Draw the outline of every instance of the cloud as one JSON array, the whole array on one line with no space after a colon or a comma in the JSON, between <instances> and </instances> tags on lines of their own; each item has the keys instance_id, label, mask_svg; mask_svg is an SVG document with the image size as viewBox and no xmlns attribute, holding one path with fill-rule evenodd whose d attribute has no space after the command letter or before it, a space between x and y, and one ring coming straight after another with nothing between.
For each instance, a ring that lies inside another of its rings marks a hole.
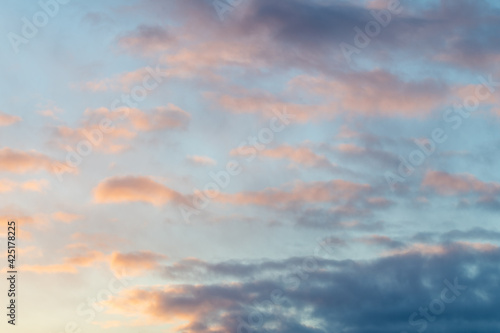
<instances>
[{"instance_id":1,"label":"cloud","mask_svg":"<svg viewBox=\"0 0 500 333\"><path fill-rule=\"evenodd\" d=\"M64 262L61 264L50 264L44 265L40 264L30 265L21 265L18 269L27 272L31 272L39 274L58 274L63 273L74 274L78 273L78 267L88 267L95 263L99 261L104 261L103 262L107 260L106 256L101 252L93 250L76 255L64 258Z\"/></svg>"},{"instance_id":2,"label":"cloud","mask_svg":"<svg viewBox=\"0 0 500 333\"><path fill-rule=\"evenodd\" d=\"M52 136L52 141L58 147L66 150L68 145L74 147L82 142L90 142L92 150L101 151L107 153L119 153L129 148L129 140L135 138L137 134L132 128L122 121L120 121L120 117L125 110L120 109L112 111L106 108L101 108L97 109L86 109L84 116L81 120L81 126L73 128L63 125L55 127Z\"/></svg>"},{"instance_id":3,"label":"cloud","mask_svg":"<svg viewBox=\"0 0 500 333\"><path fill-rule=\"evenodd\" d=\"M4 206L0 211L0 220L7 221L15 221L23 225L32 225L36 223L42 223L45 221L41 221L36 215L31 215L22 210L15 207L9 206Z\"/></svg>"},{"instance_id":4,"label":"cloud","mask_svg":"<svg viewBox=\"0 0 500 333\"><path fill-rule=\"evenodd\" d=\"M381 235L370 235L372 236L368 236L357 239L356 241L369 245L381 246L389 248L400 248L405 246L405 244L399 241L394 240L389 237Z\"/></svg>"},{"instance_id":5,"label":"cloud","mask_svg":"<svg viewBox=\"0 0 500 333\"><path fill-rule=\"evenodd\" d=\"M150 251L140 251L127 253L113 252L109 255L97 250L79 246L66 248L76 254L64 258L62 264L34 265L23 265L21 269L25 271L33 272L42 274L65 273L69 273L74 274L78 272L78 268L85 267L89 267L96 263L102 262L107 263L116 276L136 276L145 274L152 270L159 268L161 263L167 259L165 255L154 253Z\"/></svg>"},{"instance_id":6,"label":"cloud","mask_svg":"<svg viewBox=\"0 0 500 333\"><path fill-rule=\"evenodd\" d=\"M164 205L169 202L174 202L182 200L183 196L179 193L171 189L166 186L155 181L151 177L137 176L118 176L104 179L94 190L94 197L96 202L101 203L145 202L158 206Z\"/></svg>"},{"instance_id":7,"label":"cloud","mask_svg":"<svg viewBox=\"0 0 500 333\"><path fill-rule=\"evenodd\" d=\"M136 70L119 74L109 78L100 79L86 82L82 84L77 84L76 87L79 87L85 91L97 92L114 91L119 91L127 93L130 93L134 87L142 87L148 94L152 89L146 88L150 86L158 87L154 80L161 82L161 77L166 76L166 72L161 72L159 68L153 69L149 67L144 67Z\"/></svg>"},{"instance_id":8,"label":"cloud","mask_svg":"<svg viewBox=\"0 0 500 333\"><path fill-rule=\"evenodd\" d=\"M288 160L293 163L307 167L323 168L328 169L334 169L336 165L332 163L323 155L319 155L314 152L311 148L304 146L294 147L286 144L273 148L268 148L259 153L261 157L262 156L274 159L284 159ZM238 150L235 149L230 152L231 156L235 156L239 154Z\"/></svg>"},{"instance_id":9,"label":"cloud","mask_svg":"<svg viewBox=\"0 0 500 333\"><path fill-rule=\"evenodd\" d=\"M41 274L57 274L64 273L75 274L79 271L72 265L64 264L55 264L51 265L21 265L18 269L25 272L29 272Z\"/></svg>"},{"instance_id":10,"label":"cloud","mask_svg":"<svg viewBox=\"0 0 500 333\"><path fill-rule=\"evenodd\" d=\"M132 124L136 129L143 131L154 131L179 128L177 129L185 129L187 128L191 118L190 114L178 107L170 103L168 106L155 108L150 113L145 113L135 109L130 112L129 117Z\"/></svg>"},{"instance_id":11,"label":"cloud","mask_svg":"<svg viewBox=\"0 0 500 333\"><path fill-rule=\"evenodd\" d=\"M18 116L15 116L7 114L1 111L0 112L0 127L9 126L19 122L22 121L22 118Z\"/></svg>"},{"instance_id":12,"label":"cloud","mask_svg":"<svg viewBox=\"0 0 500 333\"><path fill-rule=\"evenodd\" d=\"M469 230L464 231L460 230L452 230L445 233L440 236L443 241L451 241L467 239L472 239L486 241L486 240L495 241L500 241L500 232L494 230L490 230L479 227L476 227Z\"/></svg>"},{"instance_id":13,"label":"cloud","mask_svg":"<svg viewBox=\"0 0 500 333\"><path fill-rule=\"evenodd\" d=\"M348 115L355 116L389 117L410 118L423 118L428 116L436 109L448 103L452 95L452 90L445 83L433 78L417 80L405 80L380 68L372 71L360 72L337 73L329 77L300 75L292 79L288 84L292 90L286 95L274 95L268 92L264 92L244 89L234 89L231 94L223 94L207 93L206 95L219 106L232 113L239 114L251 113L270 117L275 116L271 110L285 106L289 113L295 116L295 120L301 123L313 120L323 119L328 120ZM321 103L302 103L293 102L294 96L306 92L313 97L321 97Z\"/></svg>"},{"instance_id":14,"label":"cloud","mask_svg":"<svg viewBox=\"0 0 500 333\"><path fill-rule=\"evenodd\" d=\"M372 13L373 8L387 7L387 1L355 1L351 2L291 0L283 2L262 0L248 1L237 7L245 9L232 11L229 15L233 18L220 24L212 3L201 0L184 1L167 7L162 1L144 1L144 6L154 14L173 15L183 23L177 27L169 27L169 32L157 26L140 27L130 34L132 42L127 45L137 51L155 49L166 40L166 34L182 35L179 47L169 49L164 61L177 72L187 76L214 74L225 69L243 68L252 72L264 71L272 67L275 71L296 69L329 74L348 64L339 46L343 42L354 46L355 26L364 29L367 23L374 20ZM466 0L453 1L443 0L437 3L433 2L420 3L402 2L403 13L397 15L393 14L388 26L357 54L352 55L354 66L368 62L384 63L390 66L395 61L406 61L426 59L429 64L444 65L461 69L478 68L487 70L496 66L500 49L495 41L497 9L491 2L483 0L474 1ZM136 36L143 36L144 43L134 43Z\"/></svg>"},{"instance_id":15,"label":"cloud","mask_svg":"<svg viewBox=\"0 0 500 333\"><path fill-rule=\"evenodd\" d=\"M54 120L58 121L62 120L56 115L63 113L65 111L57 107L51 107L53 108L41 110L37 111L37 113L44 117L53 119Z\"/></svg>"},{"instance_id":16,"label":"cloud","mask_svg":"<svg viewBox=\"0 0 500 333\"><path fill-rule=\"evenodd\" d=\"M372 167L373 164L386 168L391 167L400 163L396 156L396 155L381 148L383 145L377 141L381 139L367 134L361 136L362 145L354 143L341 143L327 149L336 154L340 158L348 162L354 162L359 165ZM343 132L341 135L345 135Z\"/></svg>"},{"instance_id":17,"label":"cloud","mask_svg":"<svg viewBox=\"0 0 500 333\"><path fill-rule=\"evenodd\" d=\"M447 195L454 195L475 193L485 195L490 195L498 193L500 190L500 184L483 182L472 175L466 174L459 174L455 175L440 171L434 171L432 170L427 172L422 182L423 187L432 189L440 194Z\"/></svg>"},{"instance_id":18,"label":"cloud","mask_svg":"<svg viewBox=\"0 0 500 333\"><path fill-rule=\"evenodd\" d=\"M337 112L347 112L354 115L371 116L392 116L414 118L421 118L429 114L436 108L446 102L449 89L445 84L435 79L430 78L419 81L406 81L384 70L379 69L367 72L352 72L338 75L335 79L331 79L323 77L301 76L294 78L290 84L295 87L302 89L329 99L337 105Z\"/></svg>"},{"instance_id":19,"label":"cloud","mask_svg":"<svg viewBox=\"0 0 500 333\"><path fill-rule=\"evenodd\" d=\"M116 276L134 276L146 274L148 271L158 269L161 262L168 258L164 255L155 253L148 251L138 251L140 252L125 253L113 252L110 261L110 266Z\"/></svg>"},{"instance_id":20,"label":"cloud","mask_svg":"<svg viewBox=\"0 0 500 333\"><path fill-rule=\"evenodd\" d=\"M187 129L191 119L190 114L178 107L172 104L168 104L167 106L154 108L147 111L143 111L136 108L121 107L113 110L103 107L95 109L86 109L78 127L60 126L55 127L52 136L52 142L61 149L65 148L69 145L73 147L82 142L89 142L94 150L102 152L116 154L123 152L131 147L131 140L137 138L138 134L142 132L164 131L177 129L182 130Z\"/></svg>"},{"instance_id":21,"label":"cloud","mask_svg":"<svg viewBox=\"0 0 500 333\"><path fill-rule=\"evenodd\" d=\"M65 258L65 262L67 265L80 266L88 267L97 261L104 261L108 259L106 257L102 252L94 250L90 250L83 254L80 254L73 256Z\"/></svg>"},{"instance_id":22,"label":"cloud","mask_svg":"<svg viewBox=\"0 0 500 333\"><path fill-rule=\"evenodd\" d=\"M218 163L215 160L207 156L203 156L193 155L192 156L188 156L186 159L188 162L194 165L203 166L214 166Z\"/></svg>"},{"instance_id":23,"label":"cloud","mask_svg":"<svg viewBox=\"0 0 500 333\"><path fill-rule=\"evenodd\" d=\"M78 232L71 235L71 239L77 243L72 243L67 245L67 248L80 250L99 249L103 251L106 250L114 249L121 246L130 246L130 240L119 236L115 233L111 234L103 233L92 233Z\"/></svg>"},{"instance_id":24,"label":"cloud","mask_svg":"<svg viewBox=\"0 0 500 333\"><path fill-rule=\"evenodd\" d=\"M416 253L426 255L439 255L456 252L459 249L475 250L483 252L493 252L498 251L499 247L495 245L486 243L472 242L456 242L451 244L434 244L418 243L412 244L404 248L400 248L392 250L389 252L391 255L412 254Z\"/></svg>"},{"instance_id":25,"label":"cloud","mask_svg":"<svg viewBox=\"0 0 500 333\"><path fill-rule=\"evenodd\" d=\"M263 262L259 260L229 260L224 262L212 263L195 258L186 258L171 265L162 267L162 276L169 280L185 282L187 281L208 282L225 280L234 278L251 281L257 278L271 277L291 266L301 265L299 258L291 258L282 261L280 260Z\"/></svg>"},{"instance_id":26,"label":"cloud","mask_svg":"<svg viewBox=\"0 0 500 333\"><path fill-rule=\"evenodd\" d=\"M28 191L43 192L45 188L49 187L49 183L46 179L42 179L40 180L33 180L27 181L21 184L21 188Z\"/></svg>"},{"instance_id":27,"label":"cloud","mask_svg":"<svg viewBox=\"0 0 500 333\"><path fill-rule=\"evenodd\" d=\"M9 192L13 190L17 185L16 183L8 179L0 179L0 192Z\"/></svg>"},{"instance_id":28,"label":"cloud","mask_svg":"<svg viewBox=\"0 0 500 333\"><path fill-rule=\"evenodd\" d=\"M494 333L500 322L495 311L500 303L495 297L500 291L494 277L500 273L496 263L500 257L500 250L496 248L487 249L458 245L449 245L445 251L426 254L420 252L394 255L369 261L340 261L318 258L294 258L299 267L287 267L286 261L280 262L261 261L261 265L275 268L278 274L263 276L250 265L226 265L225 270L219 269L220 279L209 283L181 284L167 284L163 286L135 287L122 292L104 304L114 314L160 323L179 323L179 319L185 322L174 328L176 332L196 333L244 331L246 322L246 329L266 329L275 332L330 332L333 328L340 331L348 329L352 333L379 332L397 333L423 327L442 332L465 332L479 329L485 333ZM449 296L455 296L452 303L445 304L447 309L432 321L423 320L410 324L409 318L420 319L424 318L418 309L426 306L441 296L441 291L453 284L463 287L448 290ZM201 280L206 273L207 263L197 260L190 262L191 268L183 272L178 270L178 278L182 279L183 273L188 280L196 274ZM306 259L315 263L305 266ZM246 278L241 279L241 272L246 272ZM246 320L255 317L255 321Z\"/></svg>"},{"instance_id":29,"label":"cloud","mask_svg":"<svg viewBox=\"0 0 500 333\"><path fill-rule=\"evenodd\" d=\"M52 214L52 218L57 221L65 223L70 223L80 219L84 218L84 216L60 211Z\"/></svg>"},{"instance_id":30,"label":"cloud","mask_svg":"<svg viewBox=\"0 0 500 333\"><path fill-rule=\"evenodd\" d=\"M125 34L118 39L118 44L123 48L142 53L151 53L159 51L165 51L176 45L177 37L169 31L167 27L156 25L139 25L136 29Z\"/></svg>"},{"instance_id":31,"label":"cloud","mask_svg":"<svg viewBox=\"0 0 500 333\"><path fill-rule=\"evenodd\" d=\"M236 114L256 114L268 118L276 117L276 110L280 110L285 109L287 113L292 116L294 122L305 123L313 119L316 119L327 116L330 106L318 105L311 105L300 103L288 102L286 98L273 95L267 92L257 91L250 91L243 89L238 90L231 95L227 94L219 94L207 93L206 96L210 98L214 102L217 107L221 107L229 112Z\"/></svg>"},{"instance_id":32,"label":"cloud","mask_svg":"<svg viewBox=\"0 0 500 333\"><path fill-rule=\"evenodd\" d=\"M52 173L56 173L64 166L63 163L35 151L31 151L27 152L8 148L2 148L0 151L0 171L3 171L15 173L19 173L38 172L43 170ZM77 168L66 168L73 173L77 173Z\"/></svg>"},{"instance_id":33,"label":"cloud","mask_svg":"<svg viewBox=\"0 0 500 333\"><path fill-rule=\"evenodd\" d=\"M367 231L372 232L384 230L384 222L375 220L374 213L377 209L386 208L384 207L372 207L366 203L365 198L359 198L350 202L343 202L336 206L329 208L313 208L309 207L305 209L293 212L292 218L297 226L312 228L330 228L333 230L352 230Z\"/></svg>"},{"instance_id":34,"label":"cloud","mask_svg":"<svg viewBox=\"0 0 500 333\"><path fill-rule=\"evenodd\" d=\"M259 192L246 192L231 194L221 194L215 199L221 202L239 205L258 205L272 207L276 208L291 205L301 205L305 203L312 203L341 202L353 199L370 191L370 185L364 184L359 184L339 179L325 182L319 182L305 183L298 180L292 188L288 190L277 188L268 188Z\"/></svg>"}]
</instances>

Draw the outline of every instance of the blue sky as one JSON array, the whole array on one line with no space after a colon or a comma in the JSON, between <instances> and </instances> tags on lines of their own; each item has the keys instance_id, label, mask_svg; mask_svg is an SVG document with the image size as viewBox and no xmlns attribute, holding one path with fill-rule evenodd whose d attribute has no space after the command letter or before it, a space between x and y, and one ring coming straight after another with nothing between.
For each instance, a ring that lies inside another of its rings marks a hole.
<instances>
[{"instance_id":1,"label":"blue sky","mask_svg":"<svg viewBox=\"0 0 500 333\"><path fill-rule=\"evenodd\" d=\"M0 15L1 52L0 111L0 217L19 222L19 329L28 332L173 332L196 333L257 332L352 332L356 333L447 332L497 332L499 242L498 213L500 208L499 145L500 50L498 42L500 12L496 1L441 0L423 1L189 0L71 1L46 0L21 2L7 1ZM25 35L31 25L40 25L32 36Z\"/></svg>"}]
</instances>

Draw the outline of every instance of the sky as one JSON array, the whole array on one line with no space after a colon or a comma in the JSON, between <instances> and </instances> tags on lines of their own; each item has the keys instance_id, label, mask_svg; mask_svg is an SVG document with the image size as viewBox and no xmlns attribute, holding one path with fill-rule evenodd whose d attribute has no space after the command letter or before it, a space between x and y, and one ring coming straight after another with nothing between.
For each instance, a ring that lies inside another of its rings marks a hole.
<instances>
[{"instance_id":1,"label":"sky","mask_svg":"<svg viewBox=\"0 0 500 333\"><path fill-rule=\"evenodd\" d=\"M493 0L122 0L94 1L60 0L22 1L6 0L0 12L0 178L0 244L7 250L7 221L16 221L17 306L15 328L3 313L2 332L71 333L258 333L404 333L417 332L490 333L499 331L500 189L500 107L500 4ZM1 307L8 306L7 252L2 257Z\"/></svg>"}]
</instances>

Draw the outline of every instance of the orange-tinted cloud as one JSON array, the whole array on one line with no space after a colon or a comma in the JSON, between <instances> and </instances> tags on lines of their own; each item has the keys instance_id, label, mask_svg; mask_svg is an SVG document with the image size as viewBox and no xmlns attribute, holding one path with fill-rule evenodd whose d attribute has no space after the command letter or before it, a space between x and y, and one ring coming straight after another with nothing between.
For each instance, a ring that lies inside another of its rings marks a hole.
<instances>
[{"instance_id":1,"label":"orange-tinted cloud","mask_svg":"<svg viewBox=\"0 0 500 333\"><path fill-rule=\"evenodd\" d=\"M404 243L394 240L391 238L387 236L382 235L378 235L374 234L376 235L372 235L355 239L355 241L364 244L371 246L379 246L391 248L400 248L404 247Z\"/></svg>"},{"instance_id":2,"label":"orange-tinted cloud","mask_svg":"<svg viewBox=\"0 0 500 333\"><path fill-rule=\"evenodd\" d=\"M145 67L133 71L120 74L113 77L87 82L80 86L85 90L96 92L109 91L121 91L129 93L133 87L138 86L142 87L153 81L153 74L157 76L165 75L165 73L158 72L154 73L155 69Z\"/></svg>"},{"instance_id":3,"label":"orange-tinted cloud","mask_svg":"<svg viewBox=\"0 0 500 333\"><path fill-rule=\"evenodd\" d=\"M84 254L80 254L78 255L65 258L65 263L69 265L78 266L89 266L93 263L97 261L103 261L107 260L107 258L103 253L99 251L91 250L92 251L88 251Z\"/></svg>"},{"instance_id":4,"label":"orange-tinted cloud","mask_svg":"<svg viewBox=\"0 0 500 333\"><path fill-rule=\"evenodd\" d=\"M0 221L16 221L14 222L19 223L22 225L26 225L33 224L36 222L36 218L32 216L25 215L16 210L7 210L5 209L0 212Z\"/></svg>"},{"instance_id":5,"label":"orange-tinted cloud","mask_svg":"<svg viewBox=\"0 0 500 333\"><path fill-rule=\"evenodd\" d=\"M78 272L77 268L73 265L65 264L53 264L51 265L21 265L18 269L24 272L31 272L41 274L51 274L66 273L75 274Z\"/></svg>"},{"instance_id":6,"label":"orange-tinted cloud","mask_svg":"<svg viewBox=\"0 0 500 333\"><path fill-rule=\"evenodd\" d=\"M165 107L158 107L145 112L135 108L121 107L113 110L103 107L95 109L86 109L78 127L58 126L54 129L53 136L53 143L62 149L67 149L68 144L74 149L79 144L86 142L92 150L108 153L119 153L131 147L130 140L136 138L139 132L155 131L171 129L185 129L188 127L191 117L189 113L172 104L169 104Z\"/></svg>"},{"instance_id":7,"label":"orange-tinted cloud","mask_svg":"<svg viewBox=\"0 0 500 333\"><path fill-rule=\"evenodd\" d=\"M169 202L182 200L182 195L164 185L159 183L148 177L138 176L124 176L122 177L113 177L103 180L94 190L94 195L96 202L101 203L139 202L144 202L159 206Z\"/></svg>"},{"instance_id":8,"label":"orange-tinted cloud","mask_svg":"<svg viewBox=\"0 0 500 333\"><path fill-rule=\"evenodd\" d=\"M13 190L16 186L17 184L14 182L8 179L0 179L0 193L3 192L9 192Z\"/></svg>"},{"instance_id":9,"label":"orange-tinted cloud","mask_svg":"<svg viewBox=\"0 0 500 333\"><path fill-rule=\"evenodd\" d=\"M396 249L385 253L390 256L397 255L419 254L428 255L442 255L454 252L454 251L473 250L483 252L487 252L497 250L499 247L495 245L487 243L459 242L458 242L447 245L439 244L436 245L432 244L419 243L413 244L406 248L400 249Z\"/></svg>"},{"instance_id":10,"label":"orange-tinted cloud","mask_svg":"<svg viewBox=\"0 0 500 333\"><path fill-rule=\"evenodd\" d=\"M370 190L370 185L355 183L343 180L333 180L326 182L316 182L310 183L296 182L293 187L289 190L274 188L269 188L259 192L245 192L233 194L228 194L222 193L215 199L221 202L239 205L259 205L273 207L279 207L291 204L312 203L337 202L352 199Z\"/></svg>"},{"instance_id":11,"label":"orange-tinted cloud","mask_svg":"<svg viewBox=\"0 0 500 333\"><path fill-rule=\"evenodd\" d=\"M31 180L24 182L19 183L12 181L8 179L0 179L0 192L8 192L12 191L16 189L21 189L27 191L41 192L48 187L49 183L46 179L36 180Z\"/></svg>"},{"instance_id":12,"label":"orange-tinted cloud","mask_svg":"<svg viewBox=\"0 0 500 333\"><path fill-rule=\"evenodd\" d=\"M165 107L158 107L147 113L136 109L129 113L129 117L132 124L135 128L141 131L153 131L158 130L173 129L177 128L182 129L186 129L189 123L191 117L190 114L178 107L172 104L169 104Z\"/></svg>"},{"instance_id":13,"label":"orange-tinted cloud","mask_svg":"<svg viewBox=\"0 0 500 333\"><path fill-rule=\"evenodd\" d=\"M67 247L69 249L75 249L79 251L85 251L91 249L109 250L121 246L128 245L130 244L130 240L121 237L115 234L112 235L104 233L85 233L79 232L71 235L71 239L77 243L68 244Z\"/></svg>"},{"instance_id":14,"label":"orange-tinted cloud","mask_svg":"<svg viewBox=\"0 0 500 333\"><path fill-rule=\"evenodd\" d=\"M164 51L170 48L176 44L177 37L176 34L171 33L165 28L161 26L153 26L141 25L135 30L119 38L118 43L123 48L139 53L150 53L158 51Z\"/></svg>"},{"instance_id":15,"label":"orange-tinted cloud","mask_svg":"<svg viewBox=\"0 0 500 333\"><path fill-rule=\"evenodd\" d=\"M133 276L140 275L146 272L146 271L158 268L160 263L168 258L164 255L155 253L148 251L139 251L141 252L125 253L113 252L110 259L110 266L114 273L118 276Z\"/></svg>"},{"instance_id":16,"label":"orange-tinted cloud","mask_svg":"<svg viewBox=\"0 0 500 333\"><path fill-rule=\"evenodd\" d=\"M75 150L78 144L85 142L87 147L90 143L91 150L107 153L119 153L129 148L129 141L138 135L127 122L125 115L129 108L121 108L113 110L103 107L95 109L86 109L78 127L58 126L54 129L53 136L53 141L59 148L67 150L67 146L71 146Z\"/></svg>"},{"instance_id":17,"label":"orange-tinted cloud","mask_svg":"<svg viewBox=\"0 0 500 333\"><path fill-rule=\"evenodd\" d=\"M38 172L44 170L53 173L57 173L60 169L63 163L35 151L31 151L27 152L8 148L0 149L0 171L6 171L16 173ZM74 168L66 168L71 172L76 173L78 169Z\"/></svg>"},{"instance_id":18,"label":"orange-tinted cloud","mask_svg":"<svg viewBox=\"0 0 500 333\"><path fill-rule=\"evenodd\" d=\"M440 171L431 171L433 170L427 172L422 182L422 186L430 188L443 195L455 195L475 192L481 194L492 194L500 191L500 184L496 183L486 183L469 174L460 174L454 175Z\"/></svg>"},{"instance_id":19,"label":"orange-tinted cloud","mask_svg":"<svg viewBox=\"0 0 500 333\"><path fill-rule=\"evenodd\" d=\"M238 41L220 40L210 40L212 41L193 44L188 48L182 48L175 52L169 53L163 57L162 62L170 68L165 72L169 75L177 77L187 78L195 76L209 78L213 80L222 80L215 72L227 66L257 67L264 64L258 60L257 54L260 52L260 47L251 43Z\"/></svg>"},{"instance_id":20,"label":"orange-tinted cloud","mask_svg":"<svg viewBox=\"0 0 500 333\"><path fill-rule=\"evenodd\" d=\"M22 118L18 116L15 116L7 114L1 111L0 112L0 127L3 126L9 126L21 121L22 121Z\"/></svg>"},{"instance_id":21,"label":"orange-tinted cloud","mask_svg":"<svg viewBox=\"0 0 500 333\"><path fill-rule=\"evenodd\" d=\"M276 116L275 111L286 109L286 112L292 116L294 122L303 123L307 122L312 119L316 119L327 114L330 109L330 105L312 105L295 103L289 102L283 99L265 92L242 91L232 95L223 95L217 96L213 94L207 94L207 96L214 100L217 106L221 107L234 114L256 114L261 115L267 118L271 118Z\"/></svg>"},{"instance_id":22,"label":"orange-tinted cloud","mask_svg":"<svg viewBox=\"0 0 500 333\"><path fill-rule=\"evenodd\" d=\"M98 251L92 250L77 255L64 258L64 262L61 264L53 264L43 265L39 264L33 265L22 265L19 269L26 272L31 272L41 274L54 274L63 273L76 274L79 267L88 267L94 263L100 261L106 261L107 257L103 253Z\"/></svg>"},{"instance_id":23,"label":"orange-tinted cloud","mask_svg":"<svg viewBox=\"0 0 500 333\"><path fill-rule=\"evenodd\" d=\"M270 148L266 149L259 153L261 157L262 156L275 159L285 159L297 164L302 165L308 167L325 167L327 168L335 166L323 155L319 155L317 154L309 148L304 146L295 147L288 145L283 145L275 148ZM238 150L234 149L229 153L233 156L238 155Z\"/></svg>"},{"instance_id":24,"label":"orange-tinted cloud","mask_svg":"<svg viewBox=\"0 0 500 333\"><path fill-rule=\"evenodd\" d=\"M438 81L431 79L420 81L406 81L388 72L381 70L374 70L369 72L360 72L343 75L335 79L328 79L323 77L301 76L297 77L290 82L292 86L326 97L334 102L338 107L330 110L335 113L342 112L351 112L355 114L369 116L394 116L414 118L420 118L429 114L432 110L445 102L448 94L448 88Z\"/></svg>"},{"instance_id":25,"label":"orange-tinted cloud","mask_svg":"<svg viewBox=\"0 0 500 333\"><path fill-rule=\"evenodd\" d=\"M217 164L215 160L209 157L205 156L200 156L195 155L191 156L188 156L186 159L188 162L194 165L205 166L213 166Z\"/></svg>"},{"instance_id":26,"label":"orange-tinted cloud","mask_svg":"<svg viewBox=\"0 0 500 333\"><path fill-rule=\"evenodd\" d=\"M28 191L42 192L43 190L49 186L49 182L44 179L40 179L42 180L33 180L27 181L21 184L21 188Z\"/></svg>"},{"instance_id":27,"label":"orange-tinted cloud","mask_svg":"<svg viewBox=\"0 0 500 333\"><path fill-rule=\"evenodd\" d=\"M76 220L82 219L83 217L84 216L80 215L59 211L52 214L52 218L57 221L66 223L70 223Z\"/></svg>"},{"instance_id":28,"label":"orange-tinted cloud","mask_svg":"<svg viewBox=\"0 0 500 333\"><path fill-rule=\"evenodd\" d=\"M142 289L137 288L126 290L103 304L109 308L110 312L130 316L144 316L158 322L175 323L180 321L195 323L201 320L215 309L229 309L233 306L236 306L238 302L225 294L219 296L206 294L211 292L206 290L204 285L196 286L191 286L171 286L162 288ZM227 289L234 289L233 293L240 289L238 285L227 285ZM185 328L179 327L174 331L186 331ZM189 328L186 332L193 332Z\"/></svg>"}]
</instances>

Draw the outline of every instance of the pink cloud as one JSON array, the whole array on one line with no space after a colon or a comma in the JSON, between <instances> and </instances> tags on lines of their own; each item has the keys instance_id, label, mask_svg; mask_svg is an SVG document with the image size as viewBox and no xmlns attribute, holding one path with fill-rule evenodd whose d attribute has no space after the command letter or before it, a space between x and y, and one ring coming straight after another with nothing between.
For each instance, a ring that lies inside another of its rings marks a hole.
<instances>
[{"instance_id":1,"label":"pink cloud","mask_svg":"<svg viewBox=\"0 0 500 333\"><path fill-rule=\"evenodd\" d=\"M153 26L141 25L134 31L130 32L119 38L118 43L123 48L133 51L134 53L149 54L160 51L165 51L170 49L176 45L179 37L170 32L167 28L160 26Z\"/></svg>"},{"instance_id":2,"label":"pink cloud","mask_svg":"<svg viewBox=\"0 0 500 333\"><path fill-rule=\"evenodd\" d=\"M296 77L290 82L291 86L325 97L338 106L330 110L335 114L350 112L358 115L371 116L395 116L413 118L421 118L430 114L432 110L446 102L449 90L444 84L432 79L428 79L421 81L405 81L391 73L380 70L374 70L370 72L361 72L342 75L335 79L328 79L324 77L302 76Z\"/></svg>"},{"instance_id":3,"label":"pink cloud","mask_svg":"<svg viewBox=\"0 0 500 333\"><path fill-rule=\"evenodd\" d=\"M215 160L209 157L205 156L201 156L193 155L194 156L189 156L186 158L188 162L189 162L195 165L206 166L213 166L217 164Z\"/></svg>"},{"instance_id":4,"label":"pink cloud","mask_svg":"<svg viewBox=\"0 0 500 333\"><path fill-rule=\"evenodd\" d=\"M52 218L57 221L65 223L70 223L72 222L83 218L83 216L81 215L74 214L61 211L60 211L52 214Z\"/></svg>"},{"instance_id":5,"label":"pink cloud","mask_svg":"<svg viewBox=\"0 0 500 333\"><path fill-rule=\"evenodd\" d=\"M269 188L259 192L246 192L231 194L222 193L215 199L221 202L239 205L257 205L273 207L285 206L290 204L334 202L347 201L367 192L371 189L370 185L354 183L343 180L334 180L326 182L316 182L310 183L296 182L291 190L287 190L276 188Z\"/></svg>"},{"instance_id":6,"label":"pink cloud","mask_svg":"<svg viewBox=\"0 0 500 333\"><path fill-rule=\"evenodd\" d=\"M287 113L293 116L294 122L303 123L307 122L313 119L317 119L328 114L329 105L313 105L293 103L264 92L247 91L243 90L235 95L223 95L217 96L214 94L207 94L207 96L213 100L217 106L221 107L234 114L255 114L263 116L267 118L271 118L276 116L274 110L279 110L286 109Z\"/></svg>"},{"instance_id":7,"label":"pink cloud","mask_svg":"<svg viewBox=\"0 0 500 333\"><path fill-rule=\"evenodd\" d=\"M134 109L129 115L130 121L135 128L142 131L153 131L158 130L173 129L177 128L182 129L186 129L191 118L190 114L178 107L172 104L168 104L168 106L155 108L151 112L147 113Z\"/></svg>"},{"instance_id":8,"label":"pink cloud","mask_svg":"<svg viewBox=\"0 0 500 333\"><path fill-rule=\"evenodd\" d=\"M304 145L297 147L285 144L274 148L268 148L260 152L259 151L259 156L274 159L278 159L287 160L291 162L290 166L301 165L305 167L330 168L334 168L337 166L328 160L324 155L318 155L310 148ZM242 147L250 149L234 149L230 151L230 156L243 156L242 151L251 151L250 147Z\"/></svg>"},{"instance_id":9,"label":"pink cloud","mask_svg":"<svg viewBox=\"0 0 500 333\"><path fill-rule=\"evenodd\" d=\"M10 149L11 148L0 149L0 171L5 171L15 173L19 173L38 172L44 170L56 174L63 164L64 163L53 159L43 154L33 151L28 152ZM75 168L68 168L69 172L76 173L79 171Z\"/></svg>"},{"instance_id":10,"label":"pink cloud","mask_svg":"<svg viewBox=\"0 0 500 333\"><path fill-rule=\"evenodd\" d=\"M112 203L135 202L143 202L150 203L154 205L160 206L168 202L182 200L182 195L166 186L155 181L152 178L139 176L124 176L122 177L113 177L103 180L94 190L94 197L97 203Z\"/></svg>"},{"instance_id":11,"label":"pink cloud","mask_svg":"<svg viewBox=\"0 0 500 333\"><path fill-rule=\"evenodd\" d=\"M135 108L121 107L113 110L103 107L96 109L86 109L79 127L57 126L53 134L53 143L62 149L68 146L74 147L82 142L89 142L94 150L106 153L119 153L129 149L131 145L130 141L136 138L139 132L155 131L171 129L185 129L188 127L191 117L189 113L172 104L169 104L165 107L158 107L145 112Z\"/></svg>"},{"instance_id":12,"label":"pink cloud","mask_svg":"<svg viewBox=\"0 0 500 333\"><path fill-rule=\"evenodd\" d=\"M148 67L144 67L133 71L127 72L107 78L86 82L84 84L80 85L82 89L94 92L113 91L120 91L129 93L135 86L146 87L153 85L157 86L152 78L166 75L165 73L155 72L155 70ZM147 93L151 89L145 89Z\"/></svg>"},{"instance_id":13,"label":"pink cloud","mask_svg":"<svg viewBox=\"0 0 500 333\"><path fill-rule=\"evenodd\" d=\"M0 127L3 126L9 126L19 122L22 121L22 118L18 116L15 116L7 114L1 111L0 112Z\"/></svg>"},{"instance_id":14,"label":"pink cloud","mask_svg":"<svg viewBox=\"0 0 500 333\"><path fill-rule=\"evenodd\" d=\"M481 194L491 194L500 191L500 184L496 183L486 183L469 174L460 174L454 175L444 172L431 170L427 172L423 180L422 185L424 187L430 188L443 195L455 195L471 193L475 192Z\"/></svg>"},{"instance_id":15,"label":"pink cloud","mask_svg":"<svg viewBox=\"0 0 500 333\"><path fill-rule=\"evenodd\" d=\"M495 245L486 243L460 242L456 242L450 245L441 245L443 244L435 245L431 244L419 243L413 244L403 249L398 249L386 252L385 255L393 256L396 255L422 254L425 255L442 255L454 252L460 250L473 250L483 252L488 252L493 251L498 249L499 247Z\"/></svg>"},{"instance_id":16,"label":"pink cloud","mask_svg":"<svg viewBox=\"0 0 500 333\"><path fill-rule=\"evenodd\" d=\"M161 262L168 258L164 255L155 253L148 251L138 251L140 252L127 253L125 254L117 252L113 252L110 259L110 266L116 276L135 276L143 274L150 270L158 268Z\"/></svg>"}]
</instances>

